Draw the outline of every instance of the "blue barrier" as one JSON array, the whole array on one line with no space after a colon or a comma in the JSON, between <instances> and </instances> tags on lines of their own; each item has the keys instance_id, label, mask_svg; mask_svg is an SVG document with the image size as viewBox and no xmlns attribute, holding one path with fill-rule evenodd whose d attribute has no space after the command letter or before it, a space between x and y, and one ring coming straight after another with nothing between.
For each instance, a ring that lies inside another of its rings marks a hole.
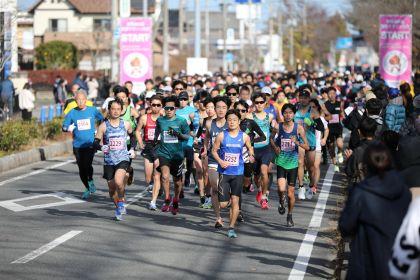
<instances>
[{"instance_id":1,"label":"blue barrier","mask_svg":"<svg viewBox=\"0 0 420 280\"><path fill-rule=\"evenodd\" d=\"M55 110L54 105L50 105L49 107L48 120L49 121L51 121L55 116Z\"/></svg>"},{"instance_id":2,"label":"blue barrier","mask_svg":"<svg viewBox=\"0 0 420 280\"><path fill-rule=\"evenodd\" d=\"M46 120L46 114L47 106L41 106L40 116L40 120L41 124L45 124Z\"/></svg>"}]
</instances>

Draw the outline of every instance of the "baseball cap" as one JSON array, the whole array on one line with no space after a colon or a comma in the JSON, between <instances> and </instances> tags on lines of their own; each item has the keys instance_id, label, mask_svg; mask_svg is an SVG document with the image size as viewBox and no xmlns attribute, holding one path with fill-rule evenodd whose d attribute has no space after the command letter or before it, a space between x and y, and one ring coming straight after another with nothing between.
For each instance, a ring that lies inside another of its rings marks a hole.
<instances>
[{"instance_id":1,"label":"baseball cap","mask_svg":"<svg viewBox=\"0 0 420 280\"><path fill-rule=\"evenodd\" d=\"M388 91L388 95L390 99L392 99L396 97L400 94L400 90L397 88L389 88Z\"/></svg>"},{"instance_id":2,"label":"baseball cap","mask_svg":"<svg viewBox=\"0 0 420 280\"><path fill-rule=\"evenodd\" d=\"M145 96L146 99L148 99L155 95L156 93L153 91L148 91Z\"/></svg>"},{"instance_id":3,"label":"baseball cap","mask_svg":"<svg viewBox=\"0 0 420 280\"><path fill-rule=\"evenodd\" d=\"M272 94L272 91L270 87L265 86L261 89L261 93L267 94L270 95Z\"/></svg>"},{"instance_id":4,"label":"baseball cap","mask_svg":"<svg viewBox=\"0 0 420 280\"><path fill-rule=\"evenodd\" d=\"M365 96L365 100L367 101L371 99L376 98L376 96L373 92L369 90L369 91L366 92Z\"/></svg>"},{"instance_id":5,"label":"baseball cap","mask_svg":"<svg viewBox=\"0 0 420 280\"><path fill-rule=\"evenodd\" d=\"M306 88L303 88L299 89L299 96L300 96L304 97L302 96L310 97L311 93L309 89L305 87Z\"/></svg>"},{"instance_id":6,"label":"baseball cap","mask_svg":"<svg viewBox=\"0 0 420 280\"><path fill-rule=\"evenodd\" d=\"M189 95L188 94L186 91L181 92L178 96L178 99L187 99L188 100L189 99Z\"/></svg>"}]
</instances>

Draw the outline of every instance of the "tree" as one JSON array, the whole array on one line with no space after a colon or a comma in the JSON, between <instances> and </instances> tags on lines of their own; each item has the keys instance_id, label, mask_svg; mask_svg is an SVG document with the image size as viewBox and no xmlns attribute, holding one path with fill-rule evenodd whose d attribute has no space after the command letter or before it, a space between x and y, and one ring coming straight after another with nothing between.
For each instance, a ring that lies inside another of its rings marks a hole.
<instances>
[{"instance_id":1,"label":"tree","mask_svg":"<svg viewBox=\"0 0 420 280\"><path fill-rule=\"evenodd\" d=\"M61 41L53 41L39 45L35 50L36 54L36 65L37 69L73 69L77 67L78 63L78 54L77 49L72 43Z\"/></svg>"},{"instance_id":2,"label":"tree","mask_svg":"<svg viewBox=\"0 0 420 280\"><path fill-rule=\"evenodd\" d=\"M379 47L379 15L384 14L411 14L413 23L412 26L412 45L413 49L412 56L412 60L413 68L420 67L420 33L419 6L416 7L416 1L410 0L368 0L370 1L362 0L351 0L353 8L352 12L347 15L348 20L362 31L365 39L368 42L378 51Z\"/></svg>"}]
</instances>

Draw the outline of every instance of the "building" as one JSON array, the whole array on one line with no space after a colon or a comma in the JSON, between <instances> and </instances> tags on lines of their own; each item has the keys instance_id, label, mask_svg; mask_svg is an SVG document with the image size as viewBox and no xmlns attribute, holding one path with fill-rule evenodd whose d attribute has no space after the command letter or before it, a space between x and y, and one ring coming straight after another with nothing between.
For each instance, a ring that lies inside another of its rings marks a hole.
<instances>
[{"instance_id":1,"label":"building","mask_svg":"<svg viewBox=\"0 0 420 280\"><path fill-rule=\"evenodd\" d=\"M110 51L112 38L111 27L111 0L38 0L27 12L33 16L33 27L34 43L35 49L39 44L57 40L66 41L74 44L80 53L79 69L84 70L106 70L111 68ZM142 0L131 0L131 14L134 16L141 16L142 12ZM154 1L149 0L148 13L150 14L154 12Z\"/></svg>"}]
</instances>

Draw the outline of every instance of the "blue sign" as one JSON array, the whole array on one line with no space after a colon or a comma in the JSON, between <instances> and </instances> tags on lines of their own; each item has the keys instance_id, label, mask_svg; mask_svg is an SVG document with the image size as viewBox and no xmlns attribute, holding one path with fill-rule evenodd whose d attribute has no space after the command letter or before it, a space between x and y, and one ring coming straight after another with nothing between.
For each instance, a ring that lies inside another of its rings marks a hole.
<instances>
[{"instance_id":1,"label":"blue sign","mask_svg":"<svg viewBox=\"0 0 420 280\"><path fill-rule=\"evenodd\" d=\"M353 39L350 37L340 37L336 39L336 44L335 48L338 50L347 49L352 48L353 44Z\"/></svg>"},{"instance_id":2,"label":"blue sign","mask_svg":"<svg viewBox=\"0 0 420 280\"><path fill-rule=\"evenodd\" d=\"M236 3L241 4L249 4L250 1L248 0L235 0ZM261 3L261 0L252 0L252 3L256 4L257 3Z\"/></svg>"}]
</instances>

